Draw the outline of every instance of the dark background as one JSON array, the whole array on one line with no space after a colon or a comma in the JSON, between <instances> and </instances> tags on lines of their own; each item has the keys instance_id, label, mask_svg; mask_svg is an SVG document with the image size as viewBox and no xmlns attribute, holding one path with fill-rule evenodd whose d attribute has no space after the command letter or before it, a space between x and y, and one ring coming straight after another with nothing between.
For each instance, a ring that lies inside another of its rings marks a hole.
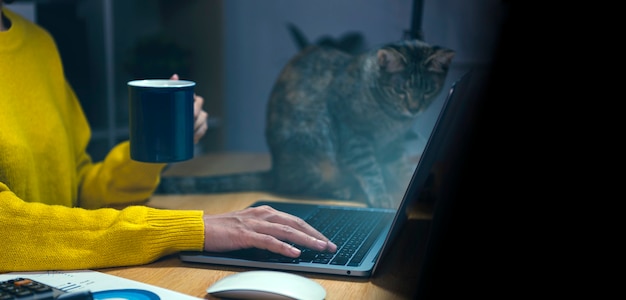
<instances>
[{"instance_id":1,"label":"dark background","mask_svg":"<svg viewBox=\"0 0 626 300\"><path fill-rule=\"evenodd\" d=\"M550 223L556 223L564 212L554 214L545 222L546 210L555 207L554 200L543 194L555 187L545 181L555 182L562 178L551 166L558 157L549 155L553 142L547 143L546 139L552 139L551 128L543 117L547 107L553 106L542 101L542 109L524 104L528 99L545 100L558 93L562 97L566 92L549 90L554 77L564 77L563 63L555 63L544 69L536 64L555 61L544 56L558 43L553 25L555 9L536 10L536 6L505 0L508 12L504 22L480 108L465 152L461 155L462 167L458 169L456 181L450 183L450 219L439 227L441 239L435 246L434 254L426 263L417 299L445 299L457 297L470 297L478 299L505 299L521 297L542 297L552 295L576 294L579 287L567 283L569 278L577 274L584 277L585 272L578 269L565 277L557 262L577 247L561 252L554 250L555 242L562 239L560 234L551 235ZM551 116L549 123L556 122ZM547 91L543 95L537 91ZM526 138L531 133L533 138Z\"/></svg>"}]
</instances>

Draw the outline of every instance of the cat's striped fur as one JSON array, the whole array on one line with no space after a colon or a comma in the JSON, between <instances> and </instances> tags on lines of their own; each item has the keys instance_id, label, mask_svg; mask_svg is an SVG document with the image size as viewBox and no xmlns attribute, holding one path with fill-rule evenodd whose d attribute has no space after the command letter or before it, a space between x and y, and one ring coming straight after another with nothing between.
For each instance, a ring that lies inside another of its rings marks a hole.
<instances>
[{"instance_id":1,"label":"cat's striped fur","mask_svg":"<svg viewBox=\"0 0 626 300\"><path fill-rule=\"evenodd\" d=\"M395 207L410 177L414 163L407 158L405 147L416 120L442 90L455 51L416 40L405 40L379 47L358 55L352 55L333 48L310 46L301 51L287 63L275 83L268 104L265 135L271 154L272 168L265 172L209 177L163 177L158 191L162 193L204 193L260 190L288 195L360 200L377 207Z\"/></svg>"}]
</instances>

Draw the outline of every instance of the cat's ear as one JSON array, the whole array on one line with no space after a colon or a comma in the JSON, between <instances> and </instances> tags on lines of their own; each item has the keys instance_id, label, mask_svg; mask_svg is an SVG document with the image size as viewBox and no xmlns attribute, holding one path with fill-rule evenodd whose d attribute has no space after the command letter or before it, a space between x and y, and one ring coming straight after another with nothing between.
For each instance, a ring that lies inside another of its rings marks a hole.
<instances>
[{"instance_id":1,"label":"cat's ear","mask_svg":"<svg viewBox=\"0 0 626 300\"><path fill-rule=\"evenodd\" d=\"M450 65L452 60L455 55L455 52L451 50L435 46L434 49L434 53L425 61L426 67L427 65L427 70L438 73L442 73L447 72L448 68Z\"/></svg>"},{"instance_id":2,"label":"cat's ear","mask_svg":"<svg viewBox=\"0 0 626 300\"><path fill-rule=\"evenodd\" d=\"M297 46L299 51L303 50L305 48L310 45L310 43L307 38L301 30L296 25L292 23L288 23L287 26L288 29L290 34L295 42Z\"/></svg>"},{"instance_id":3,"label":"cat's ear","mask_svg":"<svg viewBox=\"0 0 626 300\"><path fill-rule=\"evenodd\" d=\"M380 68L390 73L400 72L400 71L404 70L405 66L404 57L400 53L393 49L385 48L377 51L377 61Z\"/></svg>"}]
</instances>

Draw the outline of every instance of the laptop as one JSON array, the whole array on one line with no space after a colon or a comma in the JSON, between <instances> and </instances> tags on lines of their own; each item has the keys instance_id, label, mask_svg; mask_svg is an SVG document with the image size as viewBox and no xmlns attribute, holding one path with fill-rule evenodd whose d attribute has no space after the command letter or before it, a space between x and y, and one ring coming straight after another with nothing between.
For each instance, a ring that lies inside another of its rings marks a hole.
<instances>
[{"instance_id":1,"label":"laptop","mask_svg":"<svg viewBox=\"0 0 626 300\"><path fill-rule=\"evenodd\" d=\"M369 277L373 275L389 250L408 217L407 208L419 201L430 201L424 191L432 188L433 168L437 162L447 158L456 146L453 142L464 125L460 121L467 112L469 103L464 103L467 97L465 92L469 87L473 74L470 70L454 82L444 100L407 188L397 209L370 208L362 207L313 204L298 202L281 202L260 200L251 206L269 205L277 209L297 216L305 220L339 246L336 255L303 249L301 256L296 259L286 257L259 249L247 249L225 252L186 251L179 254L179 258L185 262L227 266L233 266L266 269L359 277ZM349 234L345 238L336 232L340 227L362 232ZM434 203L433 217L440 216L435 209L445 209L445 205ZM344 224L356 217L355 225ZM425 241L430 239L418 236L414 236ZM343 249L348 250L348 254L341 254ZM351 238L359 238L352 242Z\"/></svg>"}]
</instances>

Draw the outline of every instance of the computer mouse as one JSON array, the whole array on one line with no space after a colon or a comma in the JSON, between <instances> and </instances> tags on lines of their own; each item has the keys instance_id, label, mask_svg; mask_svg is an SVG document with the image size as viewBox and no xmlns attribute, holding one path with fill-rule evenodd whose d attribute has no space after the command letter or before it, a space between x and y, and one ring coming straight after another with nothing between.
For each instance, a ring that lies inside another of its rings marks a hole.
<instances>
[{"instance_id":1,"label":"computer mouse","mask_svg":"<svg viewBox=\"0 0 626 300\"><path fill-rule=\"evenodd\" d=\"M326 296L326 291L320 284L313 280L306 277L286 272L267 270L256 270L254 271L246 271L226 276L218 280L207 289L207 293L213 296L221 298L238 299L278 299L301 300L323 300Z\"/></svg>"}]
</instances>

